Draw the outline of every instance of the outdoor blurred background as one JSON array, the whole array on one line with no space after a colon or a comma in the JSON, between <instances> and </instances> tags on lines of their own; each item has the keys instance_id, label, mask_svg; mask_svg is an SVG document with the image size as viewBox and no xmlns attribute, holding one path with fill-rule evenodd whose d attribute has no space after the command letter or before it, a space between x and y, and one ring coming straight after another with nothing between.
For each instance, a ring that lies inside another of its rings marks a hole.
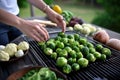
<instances>
[{"instance_id":1,"label":"outdoor blurred background","mask_svg":"<svg viewBox=\"0 0 120 80\"><path fill-rule=\"evenodd\" d=\"M56 4L60 6L62 10L68 11L72 12L74 17L76 17L81 18L84 22L89 23L95 24L102 27L107 28L120 33L120 0L49 0L44 0L47 4L51 6ZM20 17L25 18L31 17L30 10L30 4L28 4L27 0L18 0L18 2L20 9ZM44 13L36 8L34 8L35 14L35 16L47 16ZM51 1L53 3L50 3L48 2ZM49 1L47 2L45 1Z\"/></svg>"}]
</instances>

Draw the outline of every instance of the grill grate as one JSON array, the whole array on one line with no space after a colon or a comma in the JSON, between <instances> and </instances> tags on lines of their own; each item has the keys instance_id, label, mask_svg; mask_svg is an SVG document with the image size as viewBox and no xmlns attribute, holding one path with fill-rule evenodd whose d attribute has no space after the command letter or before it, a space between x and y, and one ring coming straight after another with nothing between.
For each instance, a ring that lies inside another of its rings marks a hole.
<instances>
[{"instance_id":1,"label":"grill grate","mask_svg":"<svg viewBox=\"0 0 120 80\"><path fill-rule=\"evenodd\" d=\"M120 59L119 52L115 50L110 48L112 52L112 56L108 59L106 61L96 62L91 64L86 68L80 70L80 71L69 73L71 74L66 75L68 78L68 80L117 80L115 79L120 80L120 62L119 64ZM34 53L32 54L35 58L39 65L39 63L41 64L42 62L42 66L46 66L55 68L59 70L61 70L55 65L55 61L50 58L44 54L43 53L40 49L37 43L38 42L36 42L32 40L28 40L26 37L26 39L30 44L31 51ZM50 34L51 38L55 38L53 37L57 36L57 31L56 33L52 33ZM100 42L94 41L90 38L87 39L94 44L98 43ZM73 34L73 32L68 32L70 31L66 32L68 34ZM102 45L106 47L108 46Z\"/></svg>"}]
</instances>

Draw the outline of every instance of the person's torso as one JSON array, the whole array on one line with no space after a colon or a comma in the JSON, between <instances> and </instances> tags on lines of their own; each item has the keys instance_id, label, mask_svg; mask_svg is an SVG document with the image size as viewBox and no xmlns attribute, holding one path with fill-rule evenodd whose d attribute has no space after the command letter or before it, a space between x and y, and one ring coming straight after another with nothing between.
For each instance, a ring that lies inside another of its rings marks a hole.
<instances>
[{"instance_id":1,"label":"person's torso","mask_svg":"<svg viewBox=\"0 0 120 80\"><path fill-rule=\"evenodd\" d=\"M17 4L17 0L0 0L0 9L2 9L15 15L19 14L19 9Z\"/></svg>"}]
</instances>

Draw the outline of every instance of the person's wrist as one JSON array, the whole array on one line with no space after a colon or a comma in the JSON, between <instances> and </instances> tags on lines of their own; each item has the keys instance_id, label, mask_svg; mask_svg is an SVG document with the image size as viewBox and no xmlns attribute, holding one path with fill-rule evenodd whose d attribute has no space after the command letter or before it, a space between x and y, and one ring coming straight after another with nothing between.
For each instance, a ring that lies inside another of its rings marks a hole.
<instances>
[{"instance_id":1,"label":"person's wrist","mask_svg":"<svg viewBox=\"0 0 120 80\"><path fill-rule=\"evenodd\" d=\"M25 21L26 20L22 19L19 18L15 25L15 27L19 29L21 27L24 25Z\"/></svg>"},{"instance_id":2,"label":"person's wrist","mask_svg":"<svg viewBox=\"0 0 120 80\"><path fill-rule=\"evenodd\" d=\"M45 5L42 10L45 14L46 13L48 8L50 7L47 5Z\"/></svg>"}]
</instances>

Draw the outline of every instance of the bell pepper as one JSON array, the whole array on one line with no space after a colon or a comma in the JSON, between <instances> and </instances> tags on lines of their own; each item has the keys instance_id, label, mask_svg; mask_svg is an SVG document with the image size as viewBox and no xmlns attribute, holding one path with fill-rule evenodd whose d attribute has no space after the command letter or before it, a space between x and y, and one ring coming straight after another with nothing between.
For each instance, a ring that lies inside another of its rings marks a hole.
<instances>
[{"instance_id":1,"label":"bell pepper","mask_svg":"<svg viewBox=\"0 0 120 80\"><path fill-rule=\"evenodd\" d=\"M58 13L61 14L62 12L62 10L60 6L58 5L54 5L52 9Z\"/></svg>"},{"instance_id":2,"label":"bell pepper","mask_svg":"<svg viewBox=\"0 0 120 80\"><path fill-rule=\"evenodd\" d=\"M73 13L69 11L64 11L63 10L62 15L65 19L66 23L70 23L69 22L73 16Z\"/></svg>"}]
</instances>

